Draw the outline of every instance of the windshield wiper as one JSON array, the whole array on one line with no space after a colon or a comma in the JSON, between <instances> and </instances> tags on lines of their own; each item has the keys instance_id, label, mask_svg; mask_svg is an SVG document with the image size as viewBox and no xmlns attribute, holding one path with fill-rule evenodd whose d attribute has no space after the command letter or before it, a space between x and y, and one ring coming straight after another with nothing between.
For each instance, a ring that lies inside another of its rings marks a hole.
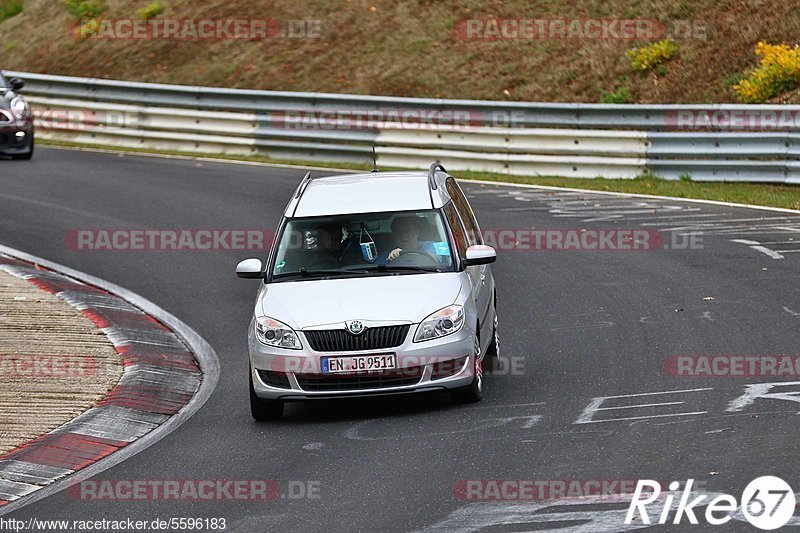
<instances>
[{"instance_id":1,"label":"windshield wiper","mask_svg":"<svg viewBox=\"0 0 800 533\"><path fill-rule=\"evenodd\" d=\"M410 271L431 273L435 273L442 272L441 268L433 267L409 266L402 266L398 265L394 266L390 265L377 265L368 269L368 270L373 271L383 272L400 271Z\"/></svg>"},{"instance_id":2,"label":"windshield wiper","mask_svg":"<svg viewBox=\"0 0 800 533\"><path fill-rule=\"evenodd\" d=\"M304 268L302 268L297 271L282 273L273 275L273 279L279 279L291 277L313 278L318 277L358 274L364 274L368 271L361 269L333 270L313 270L309 271Z\"/></svg>"}]
</instances>

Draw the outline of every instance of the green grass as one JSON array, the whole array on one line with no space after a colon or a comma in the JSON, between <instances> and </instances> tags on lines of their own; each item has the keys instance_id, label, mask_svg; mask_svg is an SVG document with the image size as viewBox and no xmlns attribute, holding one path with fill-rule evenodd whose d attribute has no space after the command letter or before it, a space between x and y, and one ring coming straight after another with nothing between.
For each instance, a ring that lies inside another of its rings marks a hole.
<instances>
[{"instance_id":1,"label":"green grass","mask_svg":"<svg viewBox=\"0 0 800 533\"><path fill-rule=\"evenodd\" d=\"M607 104L628 104L633 102L633 98L629 90L626 86L622 86L612 92L608 93L603 93L600 100L600 103Z\"/></svg>"},{"instance_id":2,"label":"green grass","mask_svg":"<svg viewBox=\"0 0 800 533\"><path fill-rule=\"evenodd\" d=\"M800 210L800 186L789 185L728 182L700 182L688 180L664 180L652 175L642 176L632 179L572 178L553 176L534 177L470 171L458 171L454 173L458 178L584 189L602 191L665 196L681 198L711 200ZM350 164L331 162L307 161L273 159L263 156L230 156L211 154L197 154L177 151L161 152L146 149L122 148L47 140L37 140L38 144L45 145L80 148L88 148L137 153L154 153L184 157L202 157L214 159L256 162L314 167L325 167L368 171L373 167L369 164ZM388 168L382 167L381 170L399 170L399 168Z\"/></svg>"},{"instance_id":3,"label":"green grass","mask_svg":"<svg viewBox=\"0 0 800 533\"><path fill-rule=\"evenodd\" d=\"M92 19L96 18L107 10L108 8L106 0L64 0L64 5L67 11L75 20L80 21L87 19Z\"/></svg>"},{"instance_id":4,"label":"green grass","mask_svg":"<svg viewBox=\"0 0 800 533\"><path fill-rule=\"evenodd\" d=\"M22 0L0 0L0 23L8 19L17 15L22 12L23 8L23 4Z\"/></svg>"}]
</instances>

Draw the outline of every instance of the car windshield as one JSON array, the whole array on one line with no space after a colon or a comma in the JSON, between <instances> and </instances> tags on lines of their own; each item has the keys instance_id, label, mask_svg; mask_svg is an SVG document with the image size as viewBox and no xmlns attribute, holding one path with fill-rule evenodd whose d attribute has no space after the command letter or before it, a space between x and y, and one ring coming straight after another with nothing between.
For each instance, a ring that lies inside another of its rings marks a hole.
<instances>
[{"instance_id":1,"label":"car windshield","mask_svg":"<svg viewBox=\"0 0 800 533\"><path fill-rule=\"evenodd\" d=\"M441 214L435 210L341 215L292 219L286 224L279 242L272 273L274 279L310 278L348 276L382 275L388 273L417 273L453 271L454 264L450 245Z\"/></svg>"},{"instance_id":2,"label":"car windshield","mask_svg":"<svg viewBox=\"0 0 800 533\"><path fill-rule=\"evenodd\" d=\"M3 74L1 72L0 74L0 89L4 89L7 88L6 80L5 79Z\"/></svg>"}]
</instances>

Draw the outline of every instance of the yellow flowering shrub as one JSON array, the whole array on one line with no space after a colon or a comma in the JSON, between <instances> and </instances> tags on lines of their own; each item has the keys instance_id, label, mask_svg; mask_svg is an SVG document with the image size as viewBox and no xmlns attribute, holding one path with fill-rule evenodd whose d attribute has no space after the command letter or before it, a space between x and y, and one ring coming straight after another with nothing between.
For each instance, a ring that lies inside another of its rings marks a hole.
<instances>
[{"instance_id":1,"label":"yellow flowering shrub","mask_svg":"<svg viewBox=\"0 0 800 533\"><path fill-rule=\"evenodd\" d=\"M146 20L151 19L163 13L164 11L164 5L161 0L157 0L150 3L145 6L146 7L141 8L136 11L139 18Z\"/></svg>"},{"instance_id":2,"label":"yellow flowering shrub","mask_svg":"<svg viewBox=\"0 0 800 533\"><path fill-rule=\"evenodd\" d=\"M641 47L632 49L627 51L627 55L631 63L631 67L635 70L644 71L649 70L670 59L677 53L677 47L674 42L668 39L664 39Z\"/></svg>"},{"instance_id":3,"label":"yellow flowering shrub","mask_svg":"<svg viewBox=\"0 0 800 533\"><path fill-rule=\"evenodd\" d=\"M745 103L760 103L787 90L791 90L800 84L800 48L796 44L793 48L784 44L776 45L759 42L755 48L756 55L760 56L760 64L737 84L732 87L739 98Z\"/></svg>"}]
</instances>

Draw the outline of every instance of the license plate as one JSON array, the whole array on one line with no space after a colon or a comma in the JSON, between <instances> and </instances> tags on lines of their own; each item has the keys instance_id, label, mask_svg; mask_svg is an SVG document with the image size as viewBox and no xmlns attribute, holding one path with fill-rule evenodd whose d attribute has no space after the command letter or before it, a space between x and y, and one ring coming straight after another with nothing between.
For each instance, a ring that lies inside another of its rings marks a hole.
<instances>
[{"instance_id":1,"label":"license plate","mask_svg":"<svg viewBox=\"0 0 800 533\"><path fill-rule=\"evenodd\" d=\"M330 357L324 357L321 359L322 367L322 373L327 374L378 371L392 369L396 368L396 354L388 354L386 355L352 356Z\"/></svg>"}]
</instances>

